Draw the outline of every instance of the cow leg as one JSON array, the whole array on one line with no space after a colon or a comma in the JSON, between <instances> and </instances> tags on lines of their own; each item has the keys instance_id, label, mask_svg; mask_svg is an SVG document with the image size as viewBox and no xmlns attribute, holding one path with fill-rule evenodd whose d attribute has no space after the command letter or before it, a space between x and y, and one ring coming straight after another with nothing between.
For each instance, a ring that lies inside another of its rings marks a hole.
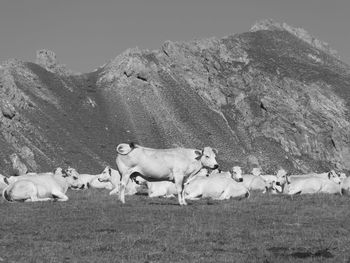
<instances>
[{"instance_id":1,"label":"cow leg","mask_svg":"<svg viewBox=\"0 0 350 263\"><path fill-rule=\"evenodd\" d=\"M119 193L119 198L120 200L124 205L125 201L125 193L126 187L129 181L131 174L135 172L136 171L130 170L128 171L127 171L120 177L122 177L120 182Z\"/></svg>"},{"instance_id":2,"label":"cow leg","mask_svg":"<svg viewBox=\"0 0 350 263\"><path fill-rule=\"evenodd\" d=\"M69 199L67 195L61 192L57 191L53 191L52 194L57 201L67 201Z\"/></svg>"},{"instance_id":3,"label":"cow leg","mask_svg":"<svg viewBox=\"0 0 350 263\"><path fill-rule=\"evenodd\" d=\"M118 194L119 190L119 187L117 186L111 191L110 191L109 195L114 195Z\"/></svg>"},{"instance_id":4,"label":"cow leg","mask_svg":"<svg viewBox=\"0 0 350 263\"><path fill-rule=\"evenodd\" d=\"M51 198L41 198L33 197L35 198L30 197L32 198L25 200L25 202L31 202L46 201L50 201L53 199Z\"/></svg>"},{"instance_id":5,"label":"cow leg","mask_svg":"<svg viewBox=\"0 0 350 263\"><path fill-rule=\"evenodd\" d=\"M175 185L178 195L178 200L180 205L187 205L187 203L185 199L184 192L184 183L183 185L184 177L181 175L175 175L174 173Z\"/></svg>"}]
</instances>

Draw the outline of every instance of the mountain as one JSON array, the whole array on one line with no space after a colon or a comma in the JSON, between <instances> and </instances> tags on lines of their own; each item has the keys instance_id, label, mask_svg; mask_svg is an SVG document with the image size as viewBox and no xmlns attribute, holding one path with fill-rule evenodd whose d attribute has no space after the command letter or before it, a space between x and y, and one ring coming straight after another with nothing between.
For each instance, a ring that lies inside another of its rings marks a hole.
<instances>
[{"instance_id":1,"label":"mountain","mask_svg":"<svg viewBox=\"0 0 350 263\"><path fill-rule=\"evenodd\" d=\"M98 173L107 164L115 166L115 146L119 143L133 141L145 146L159 148L180 146L199 148L208 145L215 147L219 150L218 160L224 170L239 164L247 171L255 166L261 166L265 172L275 172L280 166L292 172L324 171L329 169L350 170L350 117L350 67L338 58L335 51L327 44L309 35L305 30L269 20L256 22L249 32L224 37L190 41L185 43L166 41L159 50L129 49L93 72L82 74L71 72L58 63L54 53L46 50L38 51L36 63L12 60L1 63L0 74L1 132L0 173L9 174L11 170L10 154L17 153L29 170L44 171L60 166L74 165L80 172Z\"/></svg>"}]
</instances>

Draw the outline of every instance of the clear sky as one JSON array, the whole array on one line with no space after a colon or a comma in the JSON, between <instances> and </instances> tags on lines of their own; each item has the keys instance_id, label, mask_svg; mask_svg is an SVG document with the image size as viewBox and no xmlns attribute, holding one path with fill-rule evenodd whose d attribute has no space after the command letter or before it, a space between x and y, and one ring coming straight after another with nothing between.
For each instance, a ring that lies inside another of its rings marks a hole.
<instances>
[{"instance_id":1,"label":"clear sky","mask_svg":"<svg viewBox=\"0 0 350 263\"><path fill-rule=\"evenodd\" d=\"M13 57L27 61L35 61L35 51L44 48L52 50L56 53L59 63L66 64L69 69L80 72L88 72L103 64L129 48L136 47L148 49L158 49L165 40L182 41L187 41L215 36L220 37L248 31L257 20L271 18L278 22L285 22L290 25L303 28L317 38L330 44L332 48L337 50L343 61L350 64L350 0L0 0L0 62Z\"/></svg>"}]
</instances>

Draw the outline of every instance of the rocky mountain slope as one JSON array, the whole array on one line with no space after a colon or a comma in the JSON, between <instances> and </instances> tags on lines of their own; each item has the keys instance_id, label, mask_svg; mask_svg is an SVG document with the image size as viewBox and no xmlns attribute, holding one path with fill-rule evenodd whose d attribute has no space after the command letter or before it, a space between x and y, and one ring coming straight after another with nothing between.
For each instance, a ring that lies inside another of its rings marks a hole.
<instances>
[{"instance_id":1,"label":"rocky mountain slope","mask_svg":"<svg viewBox=\"0 0 350 263\"><path fill-rule=\"evenodd\" d=\"M17 153L30 170L41 171L60 166L72 165L82 172L98 172L107 164L114 166L115 147L118 143L133 141L149 147L167 147L182 146L199 148L209 144L219 150L219 160L224 170L239 163L247 172L251 167L259 165L267 172L273 172L280 167L293 171L322 171L332 168L350 171L350 127L349 123L350 95L350 67L342 62L328 45L312 37L304 30L267 20L256 23L249 32L225 37L196 40L184 43L166 41L158 51L130 49L93 72L85 74L75 74L58 64L54 53L44 50L38 51L36 63L13 60L2 63L0 70L0 99L1 107L0 124L1 132L0 173L9 174L11 170L10 153Z\"/></svg>"}]
</instances>

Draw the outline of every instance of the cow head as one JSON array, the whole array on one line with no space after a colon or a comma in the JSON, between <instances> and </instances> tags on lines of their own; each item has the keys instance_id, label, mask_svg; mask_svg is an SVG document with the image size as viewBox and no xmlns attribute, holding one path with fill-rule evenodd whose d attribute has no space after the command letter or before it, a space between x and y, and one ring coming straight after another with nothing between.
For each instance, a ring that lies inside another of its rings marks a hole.
<instances>
[{"instance_id":1,"label":"cow head","mask_svg":"<svg viewBox=\"0 0 350 263\"><path fill-rule=\"evenodd\" d=\"M280 193L284 192L283 191L283 189L281 185L277 185L277 182L276 181L272 181L270 188L270 191L275 194Z\"/></svg>"},{"instance_id":2,"label":"cow head","mask_svg":"<svg viewBox=\"0 0 350 263\"><path fill-rule=\"evenodd\" d=\"M64 172L62 168L60 167L58 167L54 169L53 173L56 175L63 175Z\"/></svg>"},{"instance_id":3,"label":"cow head","mask_svg":"<svg viewBox=\"0 0 350 263\"><path fill-rule=\"evenodd\" d=\"M255 176L259 176L263 173L262 172L261 168L257 167L256 167L252 169L252 174Z\"/></svg>"},{"instance_id":4,"label":"cow head","mask_svg":"<svg viewBox=\"0 0 350 263\"><path fill-rule=\"evenodd\" d=\"M237 166L234 166L231 170L231 176L235 181L239 182L243 182L242 171L241 167Z\"/></svg>"},{"instance_id":5,"label":"cow head","mask_svg":"<svg viewBox=\"0 0 350 263\"><path fill-rule=\"evenodd\" d=\"M97 175L99 176L97 177L99 182L106 182L111 180L112 170L110 166L106 166L104 170L103 170L101 174Z\"/></svg>"},{"instance_id":6,"label":"cow head","mask_svg":"<svg viewBox=\"0 0 350 263\"><path fill-rule=\"evenodd\" d=\"M340 176L333 170L331 170L328 174L328 178L334 182L338 184L342 183L341 182Z\"/></svg>"},{"instance_id":7,"label":"cow head","mask_svg":"<svg viewBox=\"0 0 350 263\"><path fill-rule=\"evenodd\" d=\"M216 169L219 168L218 162L216 160L216 155L218 152L217 150L209 147L203 147L205 148L201 151L196 150L195 153L197 155L196 160L202 161L201 162L204 168Z\"/></svg>"},{"instance_id":8,"label":"cow head","mask_svg":"<svg viewBox=\"0 0 350 263\"><path fill-rule=\"evenodd\" d=\"M132 176L130 177L131 181L135 182L137 185L141 185L145 186L147 182L144 178L138 175L136 176Z\"/></svg>"},{"instance_id":9,"label":"cow head","mask_svg":"<svg viewBox=\"0 0 350 263\"><path fill-rule=\"evenodd\" d=\"M276 181L276 185L281 186L285 185L287 183L288 185L289 181L288 176L286 171L282 168L280 169L279 169L276 175L277 179Z\"/></svg>"},{"instance_id":10,"label":"cow head","mask_svg":"<svg viewBox=\"0 0 350 263\"><path fill-rule=\"evenodd\" d=\"M62 171L60 168L56 169L56 170L55 174L59 172L59 169L63 172L61 172L63 178L65 178L66 182L67 182L69 187L73 189L84 189L84 184L80 178L79 179L79 174L74 168L70 167L68 167L68 168Z\"/></svg>"},{"instance_id":11,"label":"cow head","mask_svg":"<svg viewBox=\"0 0 350 263\"><path fill-rule=\"evenodd\" d=\"M345 173L343 172L339 172L341 173L337 173L339 174L339 178L342 180L346 179L347 177Z\"/></svg>"}]
</instances>

